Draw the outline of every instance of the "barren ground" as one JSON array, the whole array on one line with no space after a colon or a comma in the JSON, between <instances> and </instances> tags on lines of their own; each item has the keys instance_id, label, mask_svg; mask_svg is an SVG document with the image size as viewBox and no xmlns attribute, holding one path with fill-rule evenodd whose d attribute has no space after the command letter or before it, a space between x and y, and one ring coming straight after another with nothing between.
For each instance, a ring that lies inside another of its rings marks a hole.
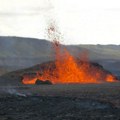
<instances>
[{"instance_id":1,"label":"barren ground","mask_svg":"<svg viewBox=\"0 0 120 120\"><path fill-rule=\"evenodd\" d=\"M0 120L120 120L120 83L118 82L119 83L115 83L93 84L84 84L80 85L76 84L68 85L42 85L12 86L1 86L0 89Z\"/></svg>"}]
</instances>

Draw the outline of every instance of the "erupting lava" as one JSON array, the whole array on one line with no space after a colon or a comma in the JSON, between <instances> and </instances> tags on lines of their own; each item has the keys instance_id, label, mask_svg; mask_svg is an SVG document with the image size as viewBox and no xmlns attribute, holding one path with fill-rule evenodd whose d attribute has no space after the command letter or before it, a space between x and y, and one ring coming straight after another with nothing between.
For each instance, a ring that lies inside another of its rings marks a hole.
<instances>
[{"instance_id":1,"label":"erupting lava","mask_svg":"<svg viewBox=\"0 0 120 120\"><path fill-rule=\"evenodd\" d=\"M101 69L97 67L93 66L91 66L90 61L89 63L87 57L84 58L87 58L83 61L84 60L78 60L71 55L67 50L66 48L61 48L61 46L57 40L58 39L58 35L57 38L55 34L55 29L53 26L48 29L48 34L51 36L52 33L53 45L55 52L55 60L54 65L52 64L48 64L46 68L40 71L38 71L34 77L31 77L27 75L23 76L24 78L22 82L25 84L35 84L36 80L43 80L41 81L49 80L54 84L61 83L59 84L76 83L97 83L108 82L112 82L116 81L115 78L115 76L109 73L108 73ZM86 57L86 54L85 55Z\"/></svg>"}]
</instances>

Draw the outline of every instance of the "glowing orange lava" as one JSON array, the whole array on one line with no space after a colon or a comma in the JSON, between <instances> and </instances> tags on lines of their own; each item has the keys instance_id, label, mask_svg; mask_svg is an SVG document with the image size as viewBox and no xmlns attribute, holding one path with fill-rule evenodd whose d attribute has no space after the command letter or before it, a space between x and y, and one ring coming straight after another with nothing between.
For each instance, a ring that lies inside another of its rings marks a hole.
<instances>
[{"instance_id":1,"label":"glowing orange lava","mask_svg":"<svg viewBox=\"0 0 120 120\"><path fill-rule=\"evenodd\" d=\"M100 68L91 66L91 64L87 61L89 60L84 60L88 62L83 62L81 65L66 49L62 50L61 51L60 44L58 42L54 41L55 57L55 68L53 69L51 64L47 66L49 68L44 70L40 74L39 70L34 77L24 76L23 83L26 84L35 84L35 83L37 79L40 80L44 81L45 80L49 80L54 84L61 83L59 84L80 83L96 83L109 82L113 82L115 81L115 77L111 74L109 74L105 72L101 69Z\"/></svg>"},{"instance_id":2,"label":"glowing orange lava","mask_svg":"<svg viewBox=\"0 0 120 120\"><path fill-rule=\"evenodd\" d=\"M52 34L53 42L53 46L55 53L55 57L54 68L52 64L48 64L47 69L43 69L41 72L39 71L35 74L37 75L33 77L27 76L22 76L24 77L22 81L25 84L35 84L36 80L43 80L41 81L49 80L54 84L62 84L79 83L97 83L108 82L112 82L116 81L114 76L111 74L105 71L101 68L93 66L91 64L88 59L87 54L82 54L81 61L83 61L84 62L80 62L80 59L79 61L71 55L65 47L64 48L62 47L61 46L57 40L60 37L53 35ZM50 35L55 32L55 30L54 26L53 26L48 29L48 34ZM83 59L84 57L84 60Z\"/></svg>"}]
</instances>

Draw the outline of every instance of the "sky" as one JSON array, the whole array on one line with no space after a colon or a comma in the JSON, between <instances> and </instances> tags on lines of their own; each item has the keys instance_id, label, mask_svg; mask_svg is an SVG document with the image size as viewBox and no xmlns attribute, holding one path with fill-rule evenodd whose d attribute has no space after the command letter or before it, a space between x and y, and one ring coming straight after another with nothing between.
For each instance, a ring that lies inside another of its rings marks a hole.
<instances>
[{"instance_id":1,"label":"sky","mask_svg":"<svg viewBox=\"0 0 120 120\"><path fill-rule=\"evenodd\" d=\"M62 42L65 44L120 44L120 1L118 0L0 0L0 35L3 36L13 36L30 37L42 39L47 39L46 32L47 27L48 25L51 21L55 21L56 25L57 25L62 36Z\"/></svg>"}]
</instances>

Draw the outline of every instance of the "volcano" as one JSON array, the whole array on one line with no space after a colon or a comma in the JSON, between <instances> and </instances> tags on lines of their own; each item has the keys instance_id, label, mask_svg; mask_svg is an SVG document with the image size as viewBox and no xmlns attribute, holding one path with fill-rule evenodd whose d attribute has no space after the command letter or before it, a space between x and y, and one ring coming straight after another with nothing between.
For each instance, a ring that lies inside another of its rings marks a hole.
<instances>
[{"instance_id":1,"label":"volcano","mask_svg":"<svg viewBox=\"0 0 120 120\"><path fill-rule=\"evenodd\" d=\"M34 74L22 74L21 78L22 77L23 78L21 83L24 84L36 84L36 81L41 80L39 81L45 83L45 81L48 81L53 84L71 84L75 83L79 84L94 83L114 82L116 82L117 81L115 76L109 72L107 71L101 66L99 64L90 62L88 53L87 51L83 51L78 54L77 57L74 57L65 46L62 46L59 41L60 41L61 34L59 32L56 28L57 28L56 25L52 24L51 23L49 27L48 25L48 37L53 40L52 45L54 52L54 61L44 63L39 65L37 70L34 71Z\"/></svg>"},{"instance_id":2,"label":"volcano","mask_svg":"<svg viewBox=\"0 0 120 120\"><path fill-rule=\"evenodd\" d=\"M56 84L65 84L78 83L82 84L87 83L97 83L110 82L114 82L116 81L116 77L108 71L104 70L102 66L96 63L93 63L89 62L88 55L86 51L81 53L80 57L79 58L75 58L74 56L70 54L66 48L61 48L61 46L59 42L55 40L53 42L53 47L55 51L55 61L45 63L40 65L34 76L28 75L23 75L23 78L22 83L25 84L35 84L36 82L36 80L40 80L44 81L49 80L51 83Z\"/></svg>"},{"instance_id":3,"label":"volcano","mask_svg":"<svg viewBox=\"0 0 120 120\"><path fill-rule=\"evenodd\" d=\"M117 79L112 73L104 69L100 64L92 62L85 62L78 59L76 59L76 62L80 69L82 69L82 67L85 67L82 72L86 72L85 73L81 73L80 75L75 71L74 73L73 71L68 73L64 73L65 68L62 65L63 70L62 73L57 72L56 70L57 70L55 61L51 61L38 65L35 66L28 69L24 70L22 82L24 84L36 84L36 81L41 80L39 81L44 81L49 80L51 83L56 84L61 84L78 83L82 84L89 83L98 83L111 82L115 82ZM82 74L84 75L82 76L81 74ZM71 75L68 75L69 74Z\"/></svg>"},{"instance_id":4,"label":"volcano","mask_svg":"<svg viewBox=\"0 0 120 120\"><path fill-rule=\"evenodd\" d=\"M97 63L93 62L81 61L81 60L76 58L75 61L78 66L78 68L82 69L82 67L84 68L83 71L85 76L81 77L81 73L80 76L78 73L71 71L72 77L68 76L68 79L67 77L68 73L66 71L66 75L64 70L67 70L68 68L65 69L65 67L61 66L61 70L62 72L60 75L59 72L57 70L56 65L56 61L50 61L40 64L38 64L32 67L25 69L23 69L11 72L5 74L0 77L1 83L1 85L4 85L8 83L10 86L10 84L13 85L32 84L36 84L38 83L45 84L49 83L54 84L66 84L75 83L79 84L94 83L102 83L111 82L115 82L117 81L117 77L107 70L105 70L103 66ZM99 77L98 75L99 72ZM61 75L63 76L58 76ZM63 68L63 72L62 70ZM77 77L77 81L76 79ZM79 78L80 77L82 78ZM82 79L83 78L85 79ZM46 82L47 81L49 82ZM2 84L3 83L5 84Z\"/></svg>"}]
</instances>

